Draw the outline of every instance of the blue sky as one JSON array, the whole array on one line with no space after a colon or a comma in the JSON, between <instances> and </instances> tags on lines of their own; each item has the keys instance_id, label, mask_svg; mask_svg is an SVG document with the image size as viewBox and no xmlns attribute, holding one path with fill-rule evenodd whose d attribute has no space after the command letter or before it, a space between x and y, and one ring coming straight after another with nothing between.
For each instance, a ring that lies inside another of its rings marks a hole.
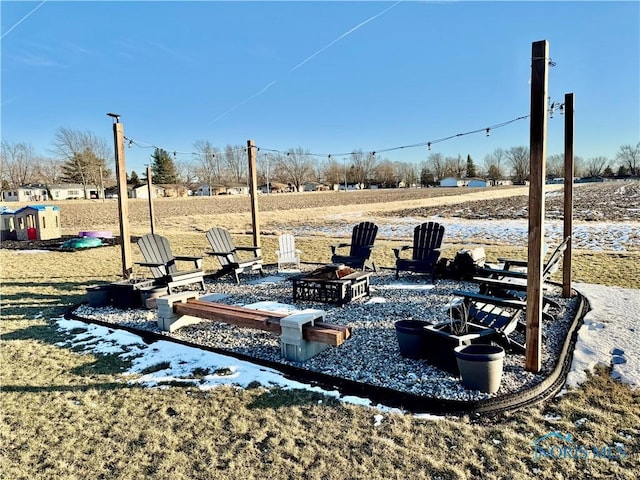
<instances>
[{"instance_id":1,"label":"blue sky","mask_svg":"<svg viewBox=\"0 0 640 480\"><path fill-rule=\"evenodd\" d=\"M356 150L374 151L433 140L494 125L529 114L531 47L533 41L548 40L551 59L557 64L549 70L550 99L563 102L565 93L575 93L575 154L587 158L601 155L613 158L619 146L640 141L640 2L195 2L49 2L1 2L2 50L2 137L6 142L30 142L38 153L49 157L54 132L60 127L93 132L112 144L110 111L120 114L127 138L179 152L178 160L191 161L194 141L205 138L221 148L228 144L244 145L251 137L259 147L282 150L301 146L313 153L337 154ZM431 150L446 155L469 154L479 163L497 147L528 146L529 120L525 119L491 132L464 136L434 145ZM562 153L564 121L558 114L548 124L548 154ZM386 159L421 162L431 152L422 146L385 153ZM127 170L143 171L152 149L127 148Z\"/></svg>"}]
</instances>

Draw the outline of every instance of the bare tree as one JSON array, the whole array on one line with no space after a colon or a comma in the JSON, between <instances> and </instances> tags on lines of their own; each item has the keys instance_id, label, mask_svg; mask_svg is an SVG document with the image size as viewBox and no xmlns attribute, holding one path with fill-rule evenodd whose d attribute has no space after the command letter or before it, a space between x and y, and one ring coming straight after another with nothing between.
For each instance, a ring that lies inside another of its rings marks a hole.
<instances>
[{"instance_id":1,"label":"bare tree","mask_svg":"<svg viewBox=\"0 0 640 480\"><path fill-rule=\"evenodd\" d=\"M415 164L407 162L398 162L396 165L396 169L399 180L405 184L405 187L410 187L417 183L419 179L417 168Z\"/></svg>"},{"instance_id":2,"label":"bare tree","mask_svg":"<svg viewBox=\"0 0 640 480\"><path fill-rule=\"evenodd\" d=\"M209 186L209 194L213 195L213 185L222 183L223 172L222 169L223 157L218 148L213 146L209 140L197 140L194 144L197 160L195 168L195 172L199 180Z\"/></svg>"},{"instance_id":3,"label":"bare tree","mask_svg":"<svg viewBox=\"0 0 640 480\"><path fill-rule=\"evenodd\" d=\"M90 131L83 132L63 127L59 127L56 131L52 143L54 152L63 162L63 176L66 181L81 183L86 193L89 186L101 187L102 179L112 174L106 167L106 159L110 157L110 148L105 140L96 136Z\"/></svg>"},{"instance_id":4,"label":"bare tree","mask_svg":"<svg viewBox=\"0 0 640 480\"><path fill-rule=\"evenodd\" d=\"M433 153L428 156L427 163L430 167L430 169L434 176L434 180L438 181L445 177L445 160L441 153Z\"/></svg>"},{"instance_id":5,"label":"bare tree","mask_svg":"<svg viewBox=\"0 0 640 480\"><path fill-rule=\"evenodd\" d=\"M62 163L60 160L52 158L40 158L37 163L36 171L38 182L48 186L60 183L62 178ZM106 182L110 181L109 177L105 175L104 180Z\"/></svg>"},{"instance_id":6,"label":"bare tree","mask_svg":"<svg viewBox=\"0 0 640 480\"><path fill-rule=\"evenodd\" d=\"M177 183L185 187L190 190L197 188L198 172L199 165L197 163L188 161L175 161Z\"/></svg>"},{"instance_id":7,"label":"bare tree","mask_svg":"<svg viewBox=\"0 0 640 480\"><path fill-rule=\"evenodd\" d=\"M631 175L640 175L640 141L634 146L630 144L621 146L618 151L616 157L621 166L624 166Z\"/></svg>"},{"instance_id":8,"label":"bare tree","mask_svg":"<svg viewBox=\"0 0 640 480\"><path fill-rule=\"evenodd\" d=\"M292 149L285 155L279 155L277 165L286 175L287 180L294 185L297 191L299 191L302 184L311 178L313 171L313 164L308 151L304 150L300 147Z\"/></svg>"},{"instance_id":9,"label":"bare tree","mask_svg":"<svg viewBox=\"0 0 640 480\"><path fill-rule=\"evenodd\" d=\"M554 154L547 157L546 162L546 173L548 177L557 178L564 177L564 167L565 159L563 154Z\"/></svg>"},{"instance_id":10,"label":"bare tree","mask_svg":"<svg viewBox=\"0 0 640 480\"><path fill-rule=\"evenodd\" d=\"M504 177L504 164L506 157L506 152L501 148L497 148L490 154L486 155L484 161L488 179L492 181L495 186L496 182Z\"/></svg>"},{"instance_id":11,"label":"bare tree","mask_svg":"<svg viewBox=\"0 0 640 480\"><path fill-rule=\"evenodd\" d=\"M586 161L585 170L586 175L590 177L597 177L602 175L606 166L607 166L610 160L606 157L602 156L598 156L589 159Z\"/></svg>"},{"instance_id":12,"label":"bare tree","mask_svg":"<svg viewBox=\"0 0 640 480\"><path fill-rule=\"evenodd\" d=\"M246 147L227 145L224 152L224 157L226 166L230 180L237 183L241 183L247 179L248 159Z\"/></svg>"},{"instance_id":13,"label":"bare tree","mask_svg":"<svg viewBox=\"0 0 640 480\"><path fill-rule=\"evenodd\" d=\"M16 187L35 182L36 178L34 174L37 162L33 147L29 144L21 142L19 143L10 143L3 140L1 143L0 154L0 175L3 183L10 187Z\"/></svg>"},{"instance_id":14,"label":"bare tree","mask_svg":"<svg viewBox=\"0 0 640 480\"><path fill-rule=\"evenodd\" d=\"M466 171L466 163L459 154L457 157L446 157L444 161L445 167L445 176L452 176L456 178L463 178Z\"/></svg>"},{"instance_id":15,"label":"bare tree","mask_svg":"<svg viewBox=\"0 0 640 480\"><path fill-rule=\"evenodd\" d=\"M325 164L323 173L325 181L330 185L334 185L343 183L345 178L345 166L333 158L329 158Z\"/></svg>"},{"instance_id":16,"label":"bare tree","mask_svg":"<svg viewBox=\"0 0 640 480\"><path fill-rule=\"evenodd\" d=\"M397 169L393 162L386 158L379 161L376 167L375 175L375 179L378 184L382 184L386 187L393 187L397 186L398 182L398 176Z\"/></svg>"},{"instance_id":17,"label":"bare tree","mask_svg":"<svg viewBox=\"0 0 640 480\"><path fill-rule=\"evenodd\" d=\"M514 183L518 184L522 184L529 178L530 170L530 155L528 147L520 146L510 148L506 153L506 157L507 161L511 167Z\"/></svg>"},{"instance_id":18,"label":"bare tree","mask_svg":"<svg viewBox=\"0 0 640 480\"><path fill-rule=\"evenodd\" d=\"M374 175L376 163L375 152L370 152L366 154L360 149L351 153L350 160L352 167L351 173L354 182L365 185L369 185Z\"/></svg>"}]
</instances>

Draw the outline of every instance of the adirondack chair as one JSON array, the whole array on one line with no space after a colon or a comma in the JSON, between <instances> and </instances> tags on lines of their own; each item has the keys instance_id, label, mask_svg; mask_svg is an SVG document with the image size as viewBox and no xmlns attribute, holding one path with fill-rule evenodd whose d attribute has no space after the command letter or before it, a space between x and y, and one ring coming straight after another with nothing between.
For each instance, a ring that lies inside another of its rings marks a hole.
<instances>
[{"instance_id":1,"label":"adirondack chair","mask_svg":"<svg viewBox=\"0 0 640 480\"><path fill-rule=\"evenodd\" d=\"M393 248L396 260L396 280L400 271L410 271L418 273L426 273L431 274L432 281L435 281L435 267L440 255L440 247L443 239L444 231L444 227L436 222L427 222L415 227L412 247L407 245L397 248ZM412 258L402 258L400 253L407 250L412 250Z\"/></svg>"},{"instance_id":2,"label":"adirondack chair","mask_svg":"<svg viewBox=\"0 0 640 480\"><path fill-rule=\"evenodd\" d=\"M526 300L527 280L527 273L522 271L515 271L510 268L514 266L521 267L527 267L527 261L523 260L505 259L497 259L505 264L503 269L494 269L486 268L481 270L481 273L487 275L474 277L474 281L479 282L479 292L482 294L506 298L514 298L522 300ZM553 274L558 270L560 262L571 238L569 235L552 253L543 267L542 275L541 279L543 283L548 281ZM557 306L556 302L544 296L543 301L545 310L550 306Z\"/></svg>"},{"instance_id":3,"label":"adirondack chair","mask_svg":"<svg viewBox=\"0 0 640 480\"><path fill-rule=\"evenodd\" d=\"M279 237L279 248L276 252L278 263L278 272L282 269L283 265L294 265L298 270L300 267L300 257L301 251L295 247L295 239L293 235L289 234L284 234Z\"/></svg>"},{"instance_id":4,"label":"adirondack chair","mask_svg":"<svg viewBox=\"0 0 640 480\"><path fill-rule=\"evenodd\" d=\"M454 290L452 295L462 297L464 307L468 313L467 320L472 324L480 325L492 329L496 332L497 340L504 348L519 353L525 353L525 345L511 336L516 330L523 332L525 327L524 318L526 302L520 300L500 298L464 291Z\"/></svg>"},{"instance_id":5,"label":"adirondack chair","mask_svg":"<svg viewBox=\"0 0 640 480\"><path fill-rule=\"evenodd\" d=\"M482 274L477 279L482 280L485 278L499 279L510 278L526 280L527 276L526 271L522 271L512 270L513 267L527 268L527 260L519 259L498 258L499 262L503 263L502 269L488 268L483 268L478 272ZM560 261L562 258L571 238L569 235L554 250L546 262L543 267L542 277L543 281L547 280L558 270Z\"/></svg>"},{"instance_id":6,"label":"adirondack chair","mask_svg":"<svg viewBox=\"0 0 640 480\"><path fill-rule=\"evenodd\" d=\"M214 251L204 252L209 255L216 256L220 262L221 268L219 275L234 274L236 283L239 283L239 274L248 269L252 271L258 270L261 276L263 276L261 251L260 247L253 246L243 247L236 247L233 243L230 233L225 228L215 227L206 232L206 237ZM251 258L241 258L237 252L252 252Z\"/></svg>"},{"instance_id":7,"label":"adirondack chair","mask_svg":"<svg viewBox=\"0 0 640 480\"><path fill-rule=\"evenodd\" d=\"M375 263L370 259L378 229L376 225L370 222L362 222L353 228L352 232L351 243L341 243L334 246L330 246L332 254L331 262L337 264L342 264L354 268L369 269L376 271ZM338 254L338 249L342 249L350 246L350 250L348 255L342 255Z\"/></svg>"},{"instance_id":8,"label":"adirondack chair","mask_svg":"<svg viewBox=\"0 0 640 480\"><path fill-rule=\"evenodd\" d=\"M170 295L175 287L197 283L199 283L203 291L205 290L204 275L202 268L202 257L186 256L175 256L172 254L169 242L166 238L157 234L146 234L140 238L137 244L144 258L145 262L136 262L137 265L150 268L151 273L158 284L167 285L168 292ZM179 270L176 264L177 261L188 262L192 262L195 268L191 270Z\"/></svg>"}]
</instances>

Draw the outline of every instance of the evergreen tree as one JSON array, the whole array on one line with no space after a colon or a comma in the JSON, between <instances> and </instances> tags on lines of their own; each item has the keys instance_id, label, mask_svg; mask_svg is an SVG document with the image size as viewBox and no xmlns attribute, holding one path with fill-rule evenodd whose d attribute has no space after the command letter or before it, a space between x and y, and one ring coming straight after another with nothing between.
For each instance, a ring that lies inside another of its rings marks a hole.
<instances>
[{"instance_id":1,"label":"evergreen tree","mask_svg":"<svg viewBox=\"0 0 640 480\"><path fill-rule=\"evenodd\" d=\"M141 185L142 183L138 175L135 171L132 171L127 183L136 187Z\"/></svg>"},{"instance_id":2,"label":"evergreen tree","mask_svg":"<svg viewBox=\"0 0 640 480\"><path fill-rule=\"evenodd\" d=\"M466 175L467 177L472 178L476 177L477 176L477 172L476 167L470 155L468 154L467 158Z\"/></svg>"},{"instance_id":3,"label":"evergreen tree","mask_svg":"<svg viewBox=\"0 0 640 480\"><path fill-rule=\"evenodd\" d=\"M156 148L154 152L151 156L152 164L151 168L153 177L151 181L155 184L173 184L177 183L177 171L173 159L169 153L163 149Z\"/></svg>"}]
</instances>

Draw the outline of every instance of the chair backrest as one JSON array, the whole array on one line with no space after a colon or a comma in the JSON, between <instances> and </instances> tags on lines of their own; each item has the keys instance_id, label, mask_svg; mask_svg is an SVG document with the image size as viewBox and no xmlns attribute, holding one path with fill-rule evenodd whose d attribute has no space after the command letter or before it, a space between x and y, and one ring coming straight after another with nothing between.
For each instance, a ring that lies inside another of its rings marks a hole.
<instances>
[{"instance_id":1,"label":"chair backrest","mask_svg":"<svg viewBox=\"0 0 640 480\"><path fill-rule=\"evenodd\" d=\"M413 247L413 259L421 261L437 260L440 254L438 250L441 246L444 234L444 226L441 225L435 222L427 222L417 226L414 230Z\"/></svg>"},{"instance_id":2,"label":"chair backrest","mask_svg":"<svg viewBox=\"0 0 640 480\"><path fill-rule=\"evenodd\" d=\"M371 248L363 248L373 246L374 244L378 229L377 225L370 222L362 222L353 228L350 251L350 256L355 257L368 259L371 253Z\"/></svg>"},{"instance_id":3,"label":"chair backrest","mask_svg":"<svg viewBox=\"0 0 640 480\"><path fill-rule=\"evenodd\" d=\"M295 237L291 234L282 234L279 238L279 256L285 258L295 256Z\"/></svg>"},{"instance_id":4,"label":"chair backrest","mask_svg":"<svg viewBox=\"0 0 640 480\"><path fill-rule=\"evenodd\" d=\"M146 262L151 263L160 263L164 264L167 273L173 273L177 271L175 260L170 248L169 241L164 237L157 234L146 234L139 239L137 243ZM164 269L156 267L151 267L151 271L154 278L161 278L165 276Z\"/></svg>"},{"instance_id":5,"label":"chair backrest","mask_svg":"<svg viewBox=\"0 0 640 480\"><path fill-rule=\"evenodd\" d=\"M222 256L218 256L221 266L224 267L233 263L238 263L238 259L236 254L234 245L229 231L220 227L215 227L206 232L206 237L214 252L221 252L230 253L230 255L226 257Z\"/></svg>"},{"instance_id":6,"label":"chair backrest","mask_svg":"<svg viewBox=\"0 0 640 480\"><path fill-rule=\"evenodd\" d=\"M562 243L558 245L544 266L542 276L543 280L547 279L550 276L558 270L560 261L567 247L571 237L567 236Z\"/></svg>"}]
</instances>

